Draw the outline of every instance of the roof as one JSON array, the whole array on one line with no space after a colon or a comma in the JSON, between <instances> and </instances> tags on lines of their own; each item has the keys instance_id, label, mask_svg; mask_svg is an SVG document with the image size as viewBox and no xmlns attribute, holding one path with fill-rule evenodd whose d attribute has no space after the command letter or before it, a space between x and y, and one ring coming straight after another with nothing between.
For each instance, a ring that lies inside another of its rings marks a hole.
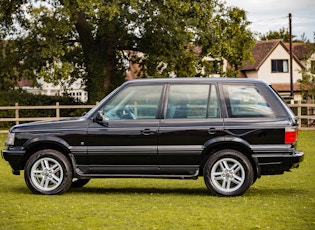
<instances>
[{"instance_id":1,"label":"roof","mask_svg":"<svg viewBox=\"0 0 315 230\"><path fill-rule=\"evenodd\" d=\"M242 70L245 71L253 70L257 71L264 62L276 48L280 44L289 54L289 50L284 43L280 40L270 40L268 41L258 41L255 45L252 50L252 54L254 59L254 63L246 62L245 63ZM294 59L303 69L304 67L299 60L294 54L293 57Z\"/></svg>"},{"instance_id":2,"label":"roof","mask_svg":"<svg viewBox=\"0 0 315 230\"><path fill-rule=\"evenodd\" d=\"M300 60L305 60L309 58L312 54L312 50L314 53L314 47L311 46L315 44L301 43L294 42L296 43L292 43L292 47L294 55ZM285 45L289 51L290 44L289 43L285 43Z\"/></svg>"},{"instance_id":3,"label":"roof","mask_svg":"<svg viewBox=\"0 0 315 230\"><path fill-rule=\"evenodd\" d=\"M272 87L279 92L290 92L290 86L291 88L290 84L284 83L275 83L271 85L273 86ZM301 91L300 86L299 84L295 83L293 85L293 90L294 92Z\"/></svg>"},{"instance_id":4,"label":"roof","mask_svg":"<svg viewBox=\"0 0 315 230\"><path fill-rule=\"evenodd\" d=\"M223 82L233 83L231 82L238 83L246 82L253 83L260 83L269 84L264 81L259 79L239 78L210 78L190 77L179 77L174 78L159 78L143 79L145 78L140 79L136 79L125 82L125 84L142 83L144 84L149 83L185 83L189 84L196 83L218 83L216 82L225 83Z\"/></svg>"}]
</instances>

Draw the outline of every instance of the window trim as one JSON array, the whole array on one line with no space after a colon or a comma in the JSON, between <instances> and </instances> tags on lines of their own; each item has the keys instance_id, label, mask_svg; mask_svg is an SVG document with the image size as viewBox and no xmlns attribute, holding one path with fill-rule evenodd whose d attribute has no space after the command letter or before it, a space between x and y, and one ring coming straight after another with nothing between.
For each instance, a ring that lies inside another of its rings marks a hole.
<instances>
[{"instance_id":1,"label":"window trim","mask_svg":"<svg viewBox=\"0 0 315 230\"><path fill-rule=\"evenodd\" d=\"M287 59L271 59L271 73L289 73L289 60ZM280 67L279 63L281 63L282 67L281 65L282 71L280 71ZM274 70L273 66L274 68L274 62L275 64L275 70ZM286 63L286 66L283 64ZM285 70L286 68L286 72Z\"/></svg>"},{"instance_id":2,"label":"window trim","mask_svg":"<svg viewBox=\"0 0 315 230\"><path fill-rule=\"evenodd\" d=\"M179 85L191 85L189 86L198 85L203 85L205 84L197 83L191 84L183 83L177 84L179 83L174 84L170 83L171 84L166 84L166 87L164 97L164 101L163 99L164 104L163 115L163 119L167 120L178 119L184 120L185 119L217 119L222 118L222 109L219 91L218 92L218 87L216 83L210 83L205 85L208 85L208 91L206 109L206 117L202 118L167 118L167 114L169 102L170 89L172 85L178 86ZM209 110L210 100L211 90L215 90L216 96L217 106L219 111L218 112L218 117L209 117Z\"/></svg>"}]
</instances>

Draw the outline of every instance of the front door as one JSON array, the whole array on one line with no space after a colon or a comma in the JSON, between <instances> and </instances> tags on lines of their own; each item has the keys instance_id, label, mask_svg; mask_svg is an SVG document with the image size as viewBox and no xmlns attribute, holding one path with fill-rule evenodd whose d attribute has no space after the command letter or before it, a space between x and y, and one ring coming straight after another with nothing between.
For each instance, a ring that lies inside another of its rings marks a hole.
<instances>
[{"instance_id":1,"label":"front door","mask_svg":"<svg viewBox=\"0 0 315 230\"><path fill-rule=\"evenodd\" d=\"M157 152L157 142L159 122L157 115L160 104L160 100L163 89L163 85L144 85L138 86L134 85L130 85L123 89L109 101L105 103L101 111L104 120L103 124L91 121L88 131L88 154L90 166L90 173L132 174L140 173L153 174L158 173Z\"/></svg>"}]
</instances>

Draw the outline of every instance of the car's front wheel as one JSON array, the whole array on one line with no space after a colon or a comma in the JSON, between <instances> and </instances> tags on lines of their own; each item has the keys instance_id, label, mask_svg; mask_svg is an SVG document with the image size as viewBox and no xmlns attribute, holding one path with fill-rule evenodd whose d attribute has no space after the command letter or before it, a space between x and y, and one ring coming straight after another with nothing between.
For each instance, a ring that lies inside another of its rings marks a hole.
<instances>
[{"instance_id":1,"label":"car's front wheel","mask_svg":"<svg viewBox=\"0 0 315 230\"><path fill-rule=\"evenodd\" d=\"M70 188L72 181L72 170L68 159L61 153L55 150L49 149L44 149L46 150L41 150L33 154L26 163L24 175L25 181L28 187L33 193L38 194L45 194L49 195L58 194L62 193L66 191Z\"/></svg>"},{"instance_id":2,"label":"car's front wheel","mask_svg":"<svg viewBox=\"0 0 315 230\"><path fill-rule=\"evenodd\" d=\"M204 176L205 184L212 194L222 196L238 196L244 194L249 188L253 184L254 174L252 166L248 158L243 154L237 151L228 149L219 151L210 156L206 163L204 167Z\"/></svg>"}]
</instances>

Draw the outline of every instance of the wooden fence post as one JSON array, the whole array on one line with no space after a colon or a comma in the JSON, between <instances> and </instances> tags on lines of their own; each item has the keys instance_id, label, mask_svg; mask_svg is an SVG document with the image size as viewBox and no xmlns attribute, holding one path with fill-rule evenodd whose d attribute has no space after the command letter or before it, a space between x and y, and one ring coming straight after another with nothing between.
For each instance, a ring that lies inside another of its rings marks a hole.
<instances>
[{"instance_id":1,"label":"wooden fence post","mask_svg":"<svg viewBox=\"0 0 315 230\"><path fill-rule=\"evenodd\" d=\"M302 112L302 106L301 101L298 102L299 106L298 105L297 110L298 124L298 128L300 129L302 125L301 122L302 124L301 114L302 114L301 110Z\"/></svg>"},{"instance_id":2,"label":"wooden fence post","mask_svg":"<svg viewBox=\"0 0 315 230\"><path fill-rule=\"evenodd\" d=\"M60 117L60 111L59 102L56 102L56 117L59 121Z\"/></svg>"},{"instance_id":3,"label":"wooden fence post","mask_svg":"<svg viewBox=\"0 0 315 230\"><path fill-rule=\"evenodd\" d=\"M19 105L17 101L15 104L16 109L15 110L15 114L16 122L15 122L17 126L19 123L19 106L18 108Z\"/></svg>"}]
</instances>

